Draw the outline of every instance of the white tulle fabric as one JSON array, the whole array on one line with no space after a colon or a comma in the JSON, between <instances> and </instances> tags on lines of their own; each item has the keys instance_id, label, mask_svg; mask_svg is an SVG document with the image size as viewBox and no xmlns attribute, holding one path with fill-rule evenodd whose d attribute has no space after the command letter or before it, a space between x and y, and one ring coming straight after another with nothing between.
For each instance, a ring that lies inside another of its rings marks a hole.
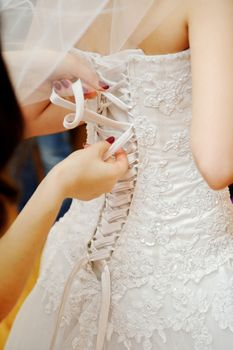
<instances>
[{"instance_id":1,"label":"white tulle fabric","mask_svg":"<svg viewBox=\"0 0 233 350\"><path fill-rule=\"evenodd\" d=\"M69 78L80 78L73 71L69 74L69 68L64 67L59 69L59 74L55 71L62 63L67 54L80 39L91 24L100 13L105 13L104 9L109 0L92 0L91 2L84 0L0 0L0 7L1 33L1 46L17 96L20 102L24 104L29 104L48 99L51 92L51 83L54 79ZM77 65L83 63L77 57Z\"/></svg>"},{"instance_id":2,"label":"white tulle fabric","mask_svg":"<svg viewBox=\"0 0 233 350\"><path fill-rule=\"evenodd\" d=\"M109 217L116 225L113 230L119 234L111 256L107 260L111 284L111 301L103 350L231 350L233 342L233 211L227 190L213 192L200 176L192 157L189 141L191 117L191 89L190 50L181 53L158 56L146 56L141 52L129 51L103 58L96 56L91 57L102 74L114 85L123 74L126 80L124 95L116 89L113 94L126 102L131 110L124 111L111 102L102 112L119 121L132 123L135 131L134 150L136 157L136 180L128 187L123 188L122 197L133 194L130 202L120 203L113 194L86 203L75 200L66 216L55 224L49 236L43 256L40 277L34 289L19 313L6 346L6 350L49 350L65 284L74 265L88 254L87 244L96 232L103 232L103 219ZM91 263L86 263L74 278L59 327L55 350L96 350L96 339L103 292L99 275ZM90 142L96 139L98 134L108 134L106 128L93 125L88 126ZM127 207L127 213L121 228L117 228L117 223L122 224L122 216L114 215L116 209ZM98 108L104 102L98 101Z\"/></svg>"},{"instance_id":3,"label":"white tulle fabric","mask_svg":"<svg viewBox=\"0 0 233 350\"><path fill-rule=\"evenodd\" d=\"M74 69L67 57L67 53L71 52L73 47L77 47L106 54L117 52L123 49L135 48L167 18L180 4L182 0L89 0L0 0L1 42L5 60L8 66L10 75L19 101L23 104L30 104L48 99L51 92L51 81L64 78L74 81L80 77L85 83L86 68L82 74L81 68ZM76 55L77 66L85 65L87 64Z\"/></svg>"}]
</instances>

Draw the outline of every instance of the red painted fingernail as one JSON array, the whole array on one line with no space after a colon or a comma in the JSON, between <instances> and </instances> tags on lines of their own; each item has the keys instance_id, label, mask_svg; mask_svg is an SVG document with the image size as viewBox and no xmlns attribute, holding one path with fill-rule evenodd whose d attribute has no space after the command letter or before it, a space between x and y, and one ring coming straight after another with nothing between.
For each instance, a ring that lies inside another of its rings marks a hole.
<instances>
[{"instance_id":1,"label":"red painted fingernail","mask_svg":"<svg viewBox=\"0 0 233 350\"><path fill-rule=\"evenodd\" d=\"M62 87L60 83L58 82L53 82L53 88L54 86L55 90L59 90L57 91L61 90Z\"/></svg>"},{"instance_id":2,"label":"red painted fingernail","mask_svg":"<svg viewBox=\"0 0 233 350\"><path fill-rule=\"evenodd\" d=\"M113 136L111 136L107 138L106 141L111 144L113 144L115 140L115 137Z\"/></svg>"},{"instance_id":3,"label":"red painted fingernail","mask_svg":"<svg viewBox=\"0 0 233 350\"><path fill-rule=\"evenodd\" d=\"M66 79L63 79L60 81L64 88L69 88L71 83L70 82L70 81Z\"/></svg>"},{"instance_id":4,"label":"red painted fingernail","mask_svg":"<svg viewBox=\"0 0 233 350\"><path fill-rule=\"evenodd\" d=\"M103 81L99 81L99 85L104 89L106 90L109 89L110 86Z\"/></svg>"}]
</instances>

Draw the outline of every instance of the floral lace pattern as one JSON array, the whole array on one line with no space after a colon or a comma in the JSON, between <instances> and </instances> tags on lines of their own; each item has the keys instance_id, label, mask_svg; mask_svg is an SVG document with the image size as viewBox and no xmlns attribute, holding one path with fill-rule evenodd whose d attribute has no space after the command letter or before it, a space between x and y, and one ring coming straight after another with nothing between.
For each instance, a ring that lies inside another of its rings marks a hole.
<instances>
[{"instance_id":1,"label":"floral lace pattern","mask_svg":"<svg viewBox=\"0 0 233 350\"><path fill-rule=\"evenodd\" d=\"M134 123L136 131L137 139L138 143L142 146L152 146L155 144L158 130L156 126L150 124L146 116L138 116L138 117Z\"/></svg>"},{"instance_id":2,"label":"floral lace pattern","mask_svg":"<svg viewBox=\"0 0 233 350\"><path fill-rule=\"evenodd\" d=\"M218 286L217 291L214 296L213 303L213 316L216 321L221 329L225 329L229 328L233 333L233 278L229 279L231 280L224 280L220 282L219 282Z\"/></svg>"},{"instance_id":3,"label":"floral lace pattern","mask_svg":"<svg viewBox=\"0 0 233 350\"><path fill-rule=\"evenodd\" d=\"M161 112L163 116L168 116L172 117L175 116L175 112L181 112L190 105L187 102L187 97L189 98L191 93L192 87L190 76L190 65L188 53L184 53L183 57L179 57L179 59L175 59L171 56L163 57L148 57L146 66L143 57L138 56L133 58L134 63L133 68L134 78L133 76L134 92L134 97L137 98L140 96L140 88L143 84L143 97L141 101L145 107L155 109ZM167 66L167 61L170 61L171 71ZM161 69L157 69L159 63Z\"/></svg>"},{"instance_id":4,"label":"floral lace pattern","mask_svg":"<svg viewBox=\"0 0 233 350\"><path fill-rule=\"evenodd\" d=\"M191 113L191 81L189 52L159 57L147 57L141 54L123 55L129 82L132 108L131 113L138 143L139 159L137 181L127 220L124 226L109 264L111 275L111 307L105 343L105 350L174 350L220 350L219 341L216 337L221 337L221 349L231 350L233 340L233 212L227 190L219 191L212 191L201 177L192 158L189 142L189 132ZM92 234L97 224L102 203L102 198L88 203L74 202L70 211L63 220L55 225L49 237L44 255L40 279L37 284L38 292L33 303L38 305L39 299L46 315L51 317L51 322L55 322L56 316L65 282L76 260L85 255L86 243ZM94 350L98 325L98 317L101 301L101 284L89 263L75 278L63 316L61 349ZM89 138L95 132L89 127Z\"/></svg>"}]
</instances>

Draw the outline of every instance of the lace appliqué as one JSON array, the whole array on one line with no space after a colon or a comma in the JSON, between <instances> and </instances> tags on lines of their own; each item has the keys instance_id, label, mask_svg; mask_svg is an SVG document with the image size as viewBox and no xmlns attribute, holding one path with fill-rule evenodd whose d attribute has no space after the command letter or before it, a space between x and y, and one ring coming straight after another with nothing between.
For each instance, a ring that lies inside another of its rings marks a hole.
<instances>
[{"instance_id":1,"label":"lace appliqu\u00e9","mask_svg":"<svg viewBox=\"0 0 233 350\"><path fill-rule=\"evenodd\" d=\"M135 126L137 138L137 141L140 146L152 146L154 145L156 141L157 135L158 130L157 127L151 124L146 116L140 116L142 115L136 117L134 123Z\"/></svg>"},{"instance_id":2,"label":"lace appliqu\u00e9","mask_svg":"<svg viewBox=\"0 0 233 350\"><path fill-rule=\"evenodd\" d=\"M172 236L176 234L176 229L175 229L161 221L162 220L154 220L148 224L148 228L146 232L142 235L142 232L138 230L136 231L136 235L135 235L143 245L150 247L157 246L164 246L168 244Z\"/></svg>"},{"instance_id":3,"label":"lace appliqu\u00e9","mask_svg":"<svg viewBox=\"0 0 233 350\"><path fill-rule=\"evenodd\" d=\"M142 197L141 199L144 201L151 200L149 199L157 200L159 194L166 192L172 189L172 184L170 181L170 174L167 169L168 161L162 159L155 165L150 164L149 158L145 157L139 165L139 176L138 180L139 182L138 186L140 187L140 194Z\"/></svg>"},{"instance_id":4,"label":"lace appliqu\u00e9","mask_svg":"<svg viewBox=\"0 0 233 350\"><path fill-rule=\"evenodd\" d=\"M40 275L36 284L43 289L42 303L46 313L50 314L56 311L58 308L64 288L65 283L73 266L78 259L80 259L86 255L86 245L90 235L96 226L99 211L102 206L103 201L103 197L98 198L98 199L88 202L73 201L70 209L67 214L54 225L48 237L42 258ZM89 225L84 226L82 220L88 222ZM92 217L88 216L91 211Z\"/></svg>"},{"instance_id":5,"label":"lace appliqu\u00e9","mask_svg":"<svg viewBox=\"0 0 233 350\"><path fill-rule=\"evenodd\" d=\"M64 342L61 346L62 349L70 348L70 342L72 345L72 349L94 349L95 345L95 339L98 329L98 317L100 305L100 297L101 289L100 284L92 270L91 266L88 265L80 271L78 278L74 281L64 315L60 326L64 333ZM70 335L70 328L74 328Z\"/></svg>"},{"instance_id":6,"label":"lace appliqu\u00e9","mask_svg":"<svg viewBox=\"0 0 233 350\"><path fill-rule=\"evenodd\" d=\"M171 139L168 141L166 143L163 147L162 149L164 152L175 151L178 156L180 157L187 156L191 156L190 141L189 133L186 129L185 131L178 133L173 133Z\"/></svg>"},{"instance_id":7,"label":"lace appliqu\u00e9","mask_svg":"<svg viewBox=\"0 0 233 350\"><path fill-rule=\"evenodd\" d=\"M233 333L233 278L229 279L231 280L220 281L214 294L213 301L213 309L212 313L215 320L218 324L221 329L225 329L229 328Z\"/></svg>"},{"instance_id":8,"label":"lace appliqu\u00e9","mask_svg":"<svg viewBox=\"0 0 233 350\"><path fill-rule=\"evenodd\" d=\"M148 75L154 86L153 89L144 89L145 96L144 101L144 105L147 107L159 109L163 114L167 116L171 116L174 111L182 112L186 105L184 102L187 95L189 96L191 92L191 86L190 77L189 73L185 70L180 77L180 71L178 75L177 73L178 80L173 79L165 82L157 81L153 74L147 74L146 80L148 81Z\"/></svg>"}]
</instances>

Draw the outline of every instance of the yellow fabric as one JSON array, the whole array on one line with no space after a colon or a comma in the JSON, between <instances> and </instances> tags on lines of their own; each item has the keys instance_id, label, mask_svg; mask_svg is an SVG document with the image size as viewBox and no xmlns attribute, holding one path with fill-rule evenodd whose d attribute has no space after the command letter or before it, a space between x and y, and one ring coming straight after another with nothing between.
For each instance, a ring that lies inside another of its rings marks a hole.
<instances>
[{"instance_id":1,"label":"yellow fabric","mask_svg":"<svg viewBox=\"0 0 233 350\"><path fill-rule=\"evenodd\" d=\"M29 279L21 296L17 304L16 305L4 321L0 323L0 350L3 350L5 342L6 342L7 338L13 322L17 314L17 313L25 299L30 292L34 285L36 281L38 276L39 266L39 258L38 261L34 269L32 274Z\"/></svg>"}]
</instances>

